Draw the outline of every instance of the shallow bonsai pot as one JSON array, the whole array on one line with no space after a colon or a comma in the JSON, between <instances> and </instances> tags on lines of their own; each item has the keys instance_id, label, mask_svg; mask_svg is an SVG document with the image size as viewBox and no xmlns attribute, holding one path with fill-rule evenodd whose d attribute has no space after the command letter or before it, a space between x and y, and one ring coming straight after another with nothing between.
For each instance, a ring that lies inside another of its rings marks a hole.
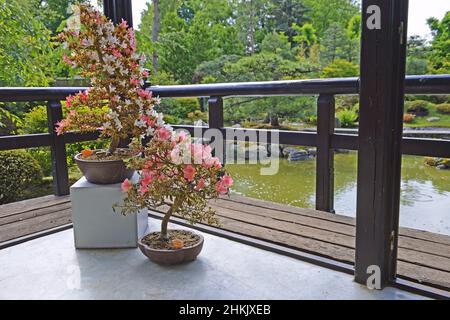
<instances>
[{"instance_id":1,"label":"shallow bonsai pot","mask_svg":"<svg viewBox=\"0 0 450 320\"><path fill-rule=\"evenodd\" d=\"M188 247L184 247L180 249L175 250L159 249L155 249L150 247L142 242L142 238L138 242L138 246L142 253L146 256L152 261L159 264L166 265L173 265L185 263L190 262L195 260L200 253L203 247L204 239L202 235L195 233L200 239L198 243L192 246Z\"/></svg>"},{"instance_id":2,"label":"shallow bonsai pot","mask_svg":"<svg viewBox=\"0 0 450 320\"><path fill-rule=\"evenodd\" d=\"M83 159L81 153L79 153L74 157L77 164L80 170L88 181L95 184L114 184L123 182L126 178L131 179L135 171L136 170L127 168L123 160L87 160ZM103 151L101 150L95 150L94 152L99 151Z\"/></svg>"}]
</instances>

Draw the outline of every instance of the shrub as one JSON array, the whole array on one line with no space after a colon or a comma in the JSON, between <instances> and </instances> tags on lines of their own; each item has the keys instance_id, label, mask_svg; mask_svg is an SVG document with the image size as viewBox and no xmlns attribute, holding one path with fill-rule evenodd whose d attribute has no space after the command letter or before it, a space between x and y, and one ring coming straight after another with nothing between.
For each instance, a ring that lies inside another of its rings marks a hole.
<instances>
[{"instance_id":1,"label":"shrub","mask_svg":"<svg viewBox=\"0 0 450 320\"><path fill-rule=\"evenodd\" d=\"M415 117L415 116L416 115L407 113L403 115L403 122L406 123L410 123L414 121Z\"/></svg>"},{"instance_id":2,"label":"shrub","mask_svg":"<svg viewBox=\"0 0 450 320\"><path fill-rule=\"evenodd\" d=\"M45 133L48 132L47 116L46 106L35 106L28 112L24 114L23 122L23 126L22 133L26 134Z\"/></svg>"},{"instance_id":3,"label":"shrub","mask_svg":"<svg viewBox=\"0 0 450 320\"><path fill-rule=\"evenodd\" d=\"M25 188L35 185L42 180L42 171L38 163L31 155L24 151L20 150L14 150L12 151L4 151L0 152L0 166L2 169L0 172L0 204L16 201L20 198Z\"/></svg>"},{"instance_id":4,"label":"shrub","mask_svg":"<svg viewBox=\"0 0 450 320\"><path fill-rule=\"evenodd\" d=\"M450 114L450 103L442 103L444 104L440 104L436 106L436 108L439 113L446 114Z\"/></svg>"},{"instance_id":5,"label":"shrub","mask_svg":"<svg viewBox=\"0 0 450 320\"><path fill-rule=\"evenodd\" d=\"M305 120L307 124L315 126L317 125L317 115L312 115L305 119Z\"/></svg>"},{"instance_id":6,"label":"shrub","mask_svg":"<svg viewBox=\"0 0 450 320\"><path fill-rule=\"evenodd\" d=\"M421 116L425 116L429 114L429 110L432 105L433 107L433 104L427 101L421 100L414 100L416 101L412 101L405 103L405 106L407 110L407 113L413 114L420 117Z\"/></svg>"},{"instance_id":7,"label":"shrub","mask_svg":"<svg viewBox=\"0 0 450 320\"><path fill-rule=\"evenodd\" d=\"M358 119L358 114L355 110L351 109L346 109L339 111L336 115L340 122L342 128L352 128L356 126L356 123Z\"/></svg>"},{"instance_id":8,"label":"shrub","mask_svg":"<svg viewBox=\"0 0 450 320\"><path fill-rule=\"evenodd\" d=\"M4 108L2 104L0 104L0 135L13 135L17 133L18 129L22 124L22 121L18 116Z\"/></svg>"}]
</instances>

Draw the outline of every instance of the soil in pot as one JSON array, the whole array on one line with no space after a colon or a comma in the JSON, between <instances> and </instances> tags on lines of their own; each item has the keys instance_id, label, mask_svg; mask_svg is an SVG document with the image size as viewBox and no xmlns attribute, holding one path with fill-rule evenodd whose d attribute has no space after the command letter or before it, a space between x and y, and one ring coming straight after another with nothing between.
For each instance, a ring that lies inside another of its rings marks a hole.
<instances>
[{"instance_id":1,"label":"soil in pot","mask_svg":"<svg viewBox=\"0 0 450 320\"><path fill-rule=\"evenodd\" d=\"M168 265L172 265L184 263L192 261L198 256L202 249L204 240L202 236L187 230L169 230L168 233L169 240L162 240L159 238L160 234L159 232L154 232L147 235L138 242L138 245L143 254L147 256L151 260L159 264Z\"/></svg>"},{"instance_id":2,"label":"soil in pot","mask_svg":"<svg viewBox=\"0 0 450 320\"><path fill-rule=\"evenodd\" d=\"M181 241L183 244L182 248L191 247L199 243L201 239L198 235L189 231L185 230L169 230L168 233L169 240L160 240L160 232L154 232L147 235L141 240L143 244L148 246L153 249L178 250L176 249L182 249L173 245L177 245L177 241Z\"/></svg>"},{"instance_id":3,"label":"soil in pot","mask_svg":"<svg viewBox=\"0 0 450 320\"><path fill-rule=\"evenodd\" d=\"M89 182L96 184L114 184L123 182L126 178L130 179L134 175L134 170L127 168L123 160L128 159L134 156L129 149L117 149L113 154L109 155L107 154L106 150L94 150L88 154L84 153L77 154L75 157L76 162L79 168Z\"/></svg>"}]
</instances>

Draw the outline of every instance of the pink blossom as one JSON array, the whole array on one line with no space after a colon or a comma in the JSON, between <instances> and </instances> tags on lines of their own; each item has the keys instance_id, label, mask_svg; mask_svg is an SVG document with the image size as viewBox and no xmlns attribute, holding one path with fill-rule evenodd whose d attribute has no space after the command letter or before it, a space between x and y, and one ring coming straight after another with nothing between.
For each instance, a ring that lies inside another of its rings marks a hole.
<instances>
[{"instance_id":1,"label":"pink blossom","mask_svg":"<svg viewBox=\"0 0 450 320\"><path fill-rule=\"evenodd\" d=\"M65 63L69 65L72 65L73 63L73 62L65 53L62 58Z\"/></svg>"},{"instance_id":2,"label":"pink blossom","mask_svg":"<svg viewBox=\"0 0 450 320\"><path fill-rule=\"evenodd\" d=\"M153 165L153 161L150 160L146 162L144 166L145 169L148 169L152 167Z\"/></svg>"},{"instance_id":3,"label":"pink blossom","mask_svg":"<svg viewBox=\"0 0 450 320\"><path fill-rule=\"evenodd\" d=\"M65 119L61 121L56 123L56 127L55 132L59 135L63 134L64 128L70 124L70 120L69 119Z\"/></svg>"},{"instance_id":4,"label":"pink blossom","mask_svg":"<svg viewBox=\"0 0 450 320\"><path fill-rule=\"evenodd\" d=\"M120 99L121 98L117 95L114 95L111 99L112 102L118 102Z\"/></svg>"},{"instance_id":5,"label":"pink blossom","mask_svg":"<svg viewBox=\"0 0 450 320\"><path fill-rule=\"evenodd\" d=\"M204 160L204 167L209 168L213 167L213 166L218 169L220 169L222 167L220 161L218 157L210 157L205 159Z\"/></svg>"},{"instance_id":6,"label":"pink blossom","mask_svg":"<svg viewBox=\"0 0 450 320\"><path fill-rule=\"evenodd\" d=\"M122 182L121 187L122 191L124 192L128 192L132 187L132 183L130 183L129 179L126 179Z\"/></svg>"},{"instance_id":7,"label":"pink blossom","mask_svg":"<svg viewBox=\"0 0 450 320\"><path fill-rule=\"evenodd\" d=\"M203 158L206 159L211 158L212 154L211 156L212 151L211 147L209 145L205 145L203 149Z\"/></svg>"},{"instance_id":8,"label":"pink blossom","mask_svg":"<svg viewBox=\"0 0 450 320\"><path fill-rule=\"evenodd\" d=\"M139 86L139 80L137 78L133 77L131 78L130 79L130 84L134 85L135 86Z\"/></svg>"},{"instance_id":9,"label":"pink blossom","mask_svg":"<svg viewBox=\"0 0 450 320\"><path fill-rule=\"evenodd\" d=\"M141 183L139 190L140 194L143 195L149 191L148 186L142 185Z\"/></svg>"},{"instance_id":10,"label":"pink blossom","mask_svg":"<svg viewBox=\"0 0 450 320\"><path fill-rule=\"evenodd\" d=\"M202 177L197 183L194 189L199 191L205 188L205 181Z\"/></svg>"},{"instance_id":11,"label":"pink blossom","mask_svg":"<svg viewBox=\"0 0 450 320\"><path fill-rule=\"evenodd\" d=\"M141 185L146 186L147 186L153 182L154 177L152 173L147 171L144 171L144 175L141 181Z\"/></svg>"},{"instance_id":12,"label":"pink blossom","mask_svg":"<svg viewBox=\"0 0 450 320\"><path fill-rule=\"evenodd\" d=\"M220 181L216 183L215 190L220 194L227 194L228 192L228 188L225 184L224 185L222 181Z\"/></svg>"},{"instance_id":13,"label":"pink blossom","mask_svg":"<svg viewBox=\"0 0 450 320\"><path fill-rule=\"evenodd\" d=\"M224 175L221 180L223 185L227 187L229 187L233 184L233 180L231 176L229 175Z\"/></svg>"},{"instance_id":14,"label":"pink blossom","mask_svg":"<svg viewBox=\"0 0 450 320\"><path fill-rule=\"evenodd\" d=\"M127 22L128 21L126 21L123 19L122 19L120 24L119 25L120 28L122 29L126 29L128 27Z\"/></svg>"},{"instance_id":15,"label":"pink blossom","mask_svg":"<svg viewBox=\"0 0 450 320\"><path fill-rule=\"evenodd\" d=\"M122 55L119 50L115 49L112 50L112 55L119 58L120 57L122 57Z\"/></svg>"},{"instance_id":16,"label":"pink blossom","mask_svg":"<svg viewBox=\"0 0 450 320\"><path fill-rule=\"evenodd\" d=\"M149 77L149 71L147 70L143 70L142 75L142 77L147 78Z\"/></svg>"},{"instance_id":17,"label":"pink blossom","mask_svg":"<svg viewBox=\"0 0 450 320\"><path fill-rule=\"evenodd\" d=\"M66 98L66 105L69 109L72 105L72 103L74 99L74 96L70 95Z\"/></svg>"},{"instance_id":18,"label":"pink blossom","mask_svg":"<svg viewBox=\"0 0 450 320\"><path fill-rule=\"evenodd\" d=\"M186 165L184 169L183 168L184 178L187 179L190 183L194 178L196 173L196 169L191 165Z\"/></svg>"},{"instance_id":19,"label":"pink blossom","mask_svg":"<svg viewBox=\"0 0 450 320\"><path fill-rule=\"evenodd\" d=\"M141 98L146 99L150 99L151 97L151 92L147 91L143 89L138 89L138 94Z\"/></svg>"},{"instance_id":20,"label":"pink blossom","mask_svg":"<svg viewBox=\"0 0 450 320\"><path fill-rule=\"evenodd\" d=\"M88 92L87 90L83 92L80 92L79 94L79 98L82 103L86 104L88 101Z\"/></svg>"},{"instance_id":21,"label":"pink blossom","mask_svg":"<svg viewBox=\"0 0 450 320\"><path fill-rule=\"evenodd\" d=\"M169 140L171 137L171 132L165 128L163 127L157 130L157 135L159 139L164 140Z\"/></svg>"},{"instance_id":22,"label":"pink blossom","mask_svg":"<svg viewBox=\"0 0 450 320\"><path fill-rule=\"evenodd\" d=\"M154 118L153 120L150 116L146 115L142 115L141 118L141 120L145 122L149 127L154 127L155 123Z\"/></svg>"}]
</instances>

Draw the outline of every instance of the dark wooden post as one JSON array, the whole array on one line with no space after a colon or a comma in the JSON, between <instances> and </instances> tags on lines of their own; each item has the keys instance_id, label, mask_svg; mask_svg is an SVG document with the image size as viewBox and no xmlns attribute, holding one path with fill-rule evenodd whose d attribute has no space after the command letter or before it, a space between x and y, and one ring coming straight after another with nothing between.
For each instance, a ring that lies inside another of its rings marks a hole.
<instances>
[{"instance_id":1,"label":"dark wooden post","mask_svg":"<svg viewBox=\"0 0 450 320\"><path fill-rule=\"evenodd\" d=\"M208 101L208 118L209 128L213 129L217 129L221 130L224 126L223 103L222 97L210 97ZM225 152L225 135L223 138L223 157L221 160L224 165L226 159ZM221 156L217 155L214 151L214 156Z\"/></svg>"},{"instance_id":2,"label":"dark wooden post","mask_svg":"<svg viewBox=\"0 0 450 320\"><path fill-rule=\"evenodd\" d=\"M103 0L104 10L104 14L109 18L116 24L120 23L122 19L126 20L129 26L133 28L132 9L132 5L131 0Z\"/></svg>"},{"instance_id":3,"label":"dark wooden post","mask_svg":"<svg viewBox=\"0 0 450 320\"><path fill-rule=\"evenodd\" d=\"M365 284L370 276L370 280L378 278L380 286L384 287L395 278L399 212L402 124L404 97L405 54L408 0L362 0L362 29L361 52L359 143L358 164L356 245L355 270L355 281ZM368 273L368 267L378 267L379 273Z\"/></svg>"},{"instance_id":4,"label":"dark wooden post","mask_svg":"<svg viewBox=\"0 0 450 320\"><path fill-rule=\"evenodd\" d=\"M333 203L334 201L334 151L331 147L331 137L334 133L335 119L335 103L334 96L330 95L320 95L317 104L317 143L316 166L316 209L334 213Z\"/></svg>"},{"instance_id":5,"label":"dark wooden post","mask_svg":"<svg viewBox=\"0 0 450 320\"><path fill-rule=\"evenodd\" d=\"M64 139L63 136L57 136L55 129L57 122L61 121L63 117L61 105L59 101L49 101L47 105L48 130L52 139L51 151L52 169L53 180L54 194L60 196L69 194L69 181L68 174L67 159Z\"/></svg>"}]
</instances>

